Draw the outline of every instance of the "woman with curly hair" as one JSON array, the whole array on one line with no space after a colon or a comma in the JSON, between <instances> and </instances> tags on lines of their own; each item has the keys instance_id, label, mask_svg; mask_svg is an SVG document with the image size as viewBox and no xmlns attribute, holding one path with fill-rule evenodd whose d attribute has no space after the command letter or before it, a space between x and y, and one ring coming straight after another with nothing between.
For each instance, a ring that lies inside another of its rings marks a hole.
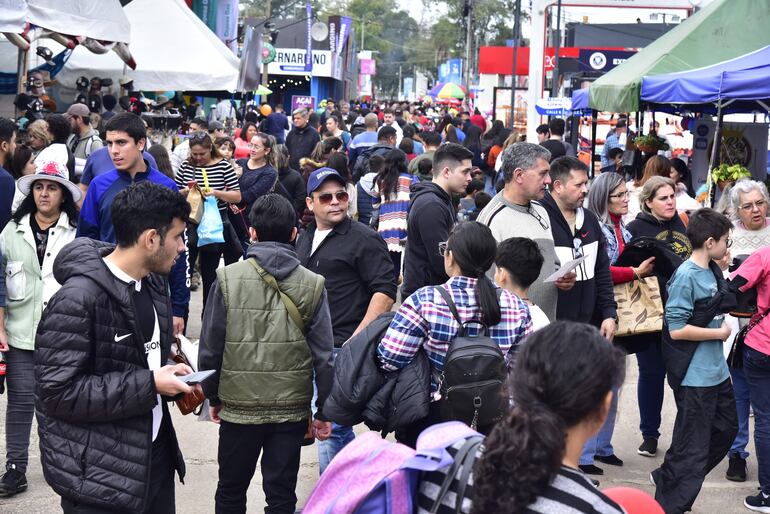
<instances>
[{"instance_id":1,"label":"woman with curly hair","mask_svg":"<svg viewBox=\"0 0 770 514\"><path fill-rule=\"evenodd\" d=\"M622 508L599 491L578 467L581 451L587 441L601 429L612 403L613 391L622 384L625 372L624 354L602 337L597 329L589 325L569 322L555 322L531 334L519 349L510 382L514 407L505 419L497 424L485 441L485 450L475 464L473 476L473 500L471 514L502 514L564 512L619 514L624 512Z\"/></svg>"}]
</instances>

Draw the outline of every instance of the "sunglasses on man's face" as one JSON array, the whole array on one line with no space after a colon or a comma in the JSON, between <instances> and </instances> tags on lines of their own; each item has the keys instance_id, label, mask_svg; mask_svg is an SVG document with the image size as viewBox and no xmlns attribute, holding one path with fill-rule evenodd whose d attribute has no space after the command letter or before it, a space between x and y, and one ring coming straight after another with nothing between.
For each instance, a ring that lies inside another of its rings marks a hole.
<instances>
[{"instance_id":1,"label":"sunglasses on man's face","mask_svg":"<svg viewBox=\"0 0 770 514\"><path fill-rule=\"evenodd\" d=\"M349 197L348 193L345 191L338 191L335 193L327 192L318 194L317 198L321 204L326 205L331 203L333 197L337 197L336 198L338 202L344 202L348 201Z\"/></svg>"}]
</instances>

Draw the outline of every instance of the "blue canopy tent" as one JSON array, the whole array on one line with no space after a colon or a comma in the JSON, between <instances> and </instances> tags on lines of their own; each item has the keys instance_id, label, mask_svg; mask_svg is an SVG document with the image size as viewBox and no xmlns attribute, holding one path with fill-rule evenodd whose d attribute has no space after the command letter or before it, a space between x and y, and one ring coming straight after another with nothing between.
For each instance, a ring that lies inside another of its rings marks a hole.
<instances>
[{"instance_id":1,"label":"blue canopy tent","mask_svg":"<svg viewBox=\"0 0 770 514\"><path fill-rule=\"evenodd\" d=\"M583 89L577 89L572 92L572 100L571 111L590 111L589 102L589 91L588 87Z\"/></svg>"},{"instance_id":2,"label":"blue canopy tent","mask_svg":"<svg viewBox=\"0 0 770 514\"><path fill-rule=\"evenodd\" d=\"M748 54L706 67L688 71L643 77L641 88L641 101L656 110L672 112L685 112L718 113L720 106L724 112L735 112L770 111L770 45Z\"/></svg>"},{"instance_id":3,"label":"blue canopy tent","mask_svg":"<svg viewBox=\"0 0 770 514\"><path fill-rule=\"evenodd\" d=\"M653 109L681 113L685 112L716 113L717 117L715 141L721 141L723 114L731 112L754 112L759 111L770 113L770 83L767 79L770 74L770 45L741 56L709 66L688 71L643 77L641 88L641 101ZM719 145L713 143L708 170L712 169L719 164ZM709 197L713 203L714 196L713 181L709 180Z\"/></svg>"}]
</instances>

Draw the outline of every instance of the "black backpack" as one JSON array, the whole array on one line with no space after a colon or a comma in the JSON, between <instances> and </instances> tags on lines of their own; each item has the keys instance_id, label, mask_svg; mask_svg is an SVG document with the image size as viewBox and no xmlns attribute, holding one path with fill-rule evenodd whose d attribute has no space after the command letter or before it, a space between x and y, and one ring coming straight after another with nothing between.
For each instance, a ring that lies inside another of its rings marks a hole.
<instances>
[{"instance_id":1,"label":"black backpack","mask_svg":"<svg viewBox=\"0 0 770 514\"><path fill-rule=\"evenodd\" d=\"M507 371L505 357L498 344L489 335L489 328L479 321L462 322L455 304L447 291L439 286L434 288L441 294L461 329L450 344L444 361L443 372L437 377L441 399L441 414L444 421L455 420L462 421L475 430L479 427L488 427L500 421L508 410L508 398L506 385ZM468 336L467 325L472 323L480 325L482 329L477 336ZM497 289L499 303L501 290Z\"/></svg>"}]
</instances>

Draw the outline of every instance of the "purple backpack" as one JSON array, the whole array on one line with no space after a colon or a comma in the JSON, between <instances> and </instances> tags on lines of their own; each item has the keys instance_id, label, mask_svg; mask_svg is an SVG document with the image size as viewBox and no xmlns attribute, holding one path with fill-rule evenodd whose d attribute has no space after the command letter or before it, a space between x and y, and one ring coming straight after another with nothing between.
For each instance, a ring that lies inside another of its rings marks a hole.
<instances>
[{"instance_id":1,"label":"purple backpack","mask_svg":"<svg viewBox=\"0 0 770 514\"><path fill-rule=\"evenodd\" d=\"M405 445L383 439L377 432L370 431L357 437L337 454L316 484L303 510L303 514L413 514L421 472L429 472L453 466L456 462L446 449L462 439L472 440L478 444L484 437L461 422L453 421L430 426L419 435L416 451Z\"/></svg>"}]
</instances>

